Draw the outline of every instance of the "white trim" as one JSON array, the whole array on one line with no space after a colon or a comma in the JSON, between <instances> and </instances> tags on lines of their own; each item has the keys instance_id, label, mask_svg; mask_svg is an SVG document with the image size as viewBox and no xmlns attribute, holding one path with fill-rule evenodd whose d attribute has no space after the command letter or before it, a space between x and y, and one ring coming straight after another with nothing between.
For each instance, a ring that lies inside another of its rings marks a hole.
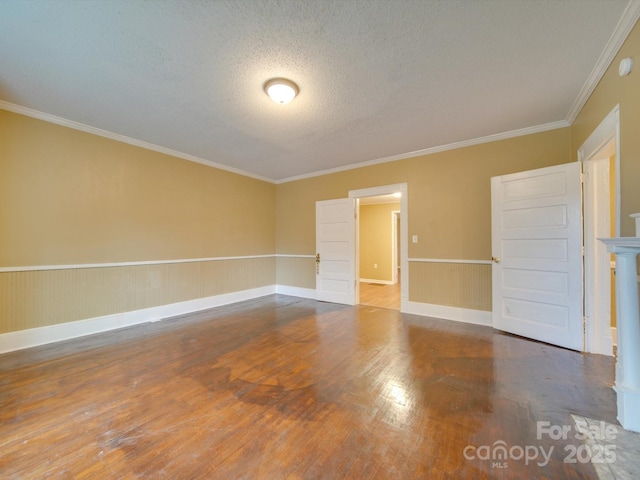
<instances>
[{"instance_id":1,"label":"white trim","mask_svg":"<svg viewBox=\"0 0 640 480\"><path fill-rule=\"evenodd\" d=\"M121 267L150 265L171 264L218 261L251 259L275 257L277 255L269 254L264 255L237 256L223 257L196 258L186 259L160 260L147 261L129 262L100 263L88 264L53 265L35 266L3 267L0 268L0 273L34 271L57 270L68 270L77 269L98 268Z\"/></svg>"},{"instance_id":2,"label":"white trim","mask_svg":"<svg viewBox=\"0 0 640 480\"><path fill-rule=\"evenodd\" d=\"M276 293L279 294L309 299L316 300L316 290L307 288L297 287L285 285L279 285L279 284L275 286Z\"/></svg>"},{"instance_id":3,"label":"white trim","mask_svg":"<svg viewBox=\"0 0 640 480\"><path fill-rule=\"evenodd\" d=\"M566 119L567 123L572 124L575 120L600 81L615 58L621 47L640 17L640 0L631 0L627 6L592 71L582 87L568 113Z\"/></svg>"},{"instance_id":4,"label":"white trim","mask_svg":"<svg viewBox=\"0 0 640 480\"><path fill-rule=\"evenodd\" d=\"M524 128L453 143L400 154L343 166L300 175L277 180L273 183L279 184L316 177L360 168L375 165L381 164L452 150L465 147L534 134L557 129L569 127L571 124L565 120Z\"/></svg>"},{"instance_id":5,"label":"white trim","mask_svg":"<svg viewBox=\"0 0 640 480\"><path fill-rule=\"evenodd\" d=\"M617 327L611 327L611 331L612 345L617 347Z\"/></svg>"},{"instance_id":6,"label":"white trim","mask_svg":"<svg viewBox=\"0 0 640 480\"><path fill-rule=\"evenodd\" d=\"M395 283L392 281L387 280L371 279L361 278L360 277L359 282L364 283L371 283L385 285L392 285Z\"/></svg>"},{"instance_id":7,"label":"white trim","mask_svg":"<svg viewBox=\"0 0 640 480\"><path fill-rule=\"evenodd\" d=\"M401 202L406 193L407 183L401 183L399 184L393 184L366 188L354 190L349 190L349 198L357 198L366 197L387 195L395 193L401 193L401 197L393 203Z\"/></svg>"},{"instance_id":8,"label":"white trim","mask_svg":"<svg viewBox=\"0 0 640 480\"><path fill-rule=\"evenodd\" d=\"M402 312L416 315L425 316L467 323L492 327L492 312L486 311L439 305L408 301L403 306Z\"/></svg>"},{"instance_id":9,"label":"white trim","mask_svg":"<svg viewBox=\"0 0 640 480\"><path fill-rule=\"evenodd\" d=\"M296 254L275 254L275 257L290 258L310 258L315 259L315 255L311 254L310 255Z\"/></svg>"},{"instance_id":10,"label":"white trim","mask_svg":"<svg viewBox=\"0 0 640 480\"><path fill-rule=\"evenodd\" d=\"M153 322L229 304L257 298L275 293L275 287L273 285L264 287L207 297L176 303L93 318L49 326L11 332L0 335L0 353L18 350L61 341L149 322Z\"/></svg>"},{"instance_id":11,"label":"white trim","mask_svg":"<svg viewBox=\"0 0 640 480\"><path fill-rule=\"evenodd\" d=\"M612 140L616 135L619 123L619 113L620 107L618 103L606 116L592 132L589 136L583 143L578 150L578 161L585 161L590 159Z\"/></svg>"},{"instance_id":12,"label":"white trim","mask_svg":"<svg viewBox=\"0 0 640 480\"><path fill-rule=\"evenodd\" d=\"M0 109L23 115L84 132L165 154L211 167L248 177L274 184L280 184L359 168L437 153L480 144L553 130L570 126L565 120L491 135L449 144L395 155L301 175L278 180L269 178L215 162L147 142L111 132L23 106L0 100Z\"/></svg>"},{"instance_id":13,"label":"white trim","mask_svg":"<svg viewBox=\"0 0 640 480\"><path fill-rule=\"evenodd\" d=\"M2 100L0 100L0 109L23 115L84 132L157 152L204 165L270 183L275 183L275 180L222 164L181 152L116 133L94 127L74 121Z\"/></svg>"},{"instance_id":14,"label":"white trim","mask_svg":"<svg viewBox=\"0 0 640 480\"><path fill-rule=\"evenodd\" d=\"M583 275L584 317L585 321L584 328L585 334L584 351L613 356L613 339L609 337L610 331L611 307L610 290L610 256L606 250L606 246L596 240L603 230L609 233L610 217L610 203L606 200L610 199L609 165L608 160L611 155L615 155L614 225L616 238L620 233L620 205L621 201L620 176L620 108L617 104L600 123L579 148L577 153L578 161L582 163L582 170L586 173L583 188L583 233L585 244L585 251ZM610 148L612 142L615 146L615 151Z\"/></svg>"},{"instance_id":15,"label":"white trim","mask_svg":"<svg viewBox=\"0 0 640 480\"><path fill-rule=\"evenodd\" d=\"M409 262L424 263L445 263L468 264L482 264L491 265L493 261L489 260L474 260L452 259L447 259L425 258L409 258L408 260Z\"/></svg>"},{"instance_id":16,"label":"white trim","mask_svg":"<svg viewBox=\"0 0 640 480\"><path fill-rule=\"evenodd\" d=\"M611 256L606 250L606 246L596 238L611 236L610 203L610 153L606 152L582 163L583 172L583 233L584 251L583 274L583 293L584 297L583 308L585 339L584 348L586 352L613 356L613 344L610 336L611 310Z\"/></svg>"},{"instance_id":17,"label":"white trim","mask_svg":"<svg viewBox=\"0 0 640 480\"><path fill-rule=\"evenodd\" d=\"M392 267L391 276L391 284L397 284L399 279L398 278L398 271L400 268L400 260L398 257L399 244L398 237L398 222L401 218L401 211L397 210L391 211L391 240L392 248L391 269Z\"/></svg>"}]
</instances>

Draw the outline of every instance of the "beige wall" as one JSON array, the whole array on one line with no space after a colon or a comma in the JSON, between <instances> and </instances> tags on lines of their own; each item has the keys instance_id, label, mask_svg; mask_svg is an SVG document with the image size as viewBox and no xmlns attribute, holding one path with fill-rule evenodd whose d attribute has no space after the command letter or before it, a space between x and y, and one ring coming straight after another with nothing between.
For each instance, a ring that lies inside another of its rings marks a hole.
<instances>
[{"instance_id":1,"label":"beige wall","mask_svg":"<svg viewBox=\"0 0 640 480\"><path fill-rule=\"evenodd\" d=\"M275 250L275 185L6 111L0 110L0 268L173 260L219 257L272 255ZM0 273L0 333L61 323L275 284L275 261L272 257L204 262L71 269Z\"/></svg>"},{"instance_id":2,"label":"beige wall","mask_svg":"<svg viewBox=\"0 0 640 480\"><path fill-rule=\"evenodd\" d=\"M0 111L0 267L38 265L141 261L242 255L273 254L275 246L275 185L264 182L6 111Z\"/></svg>"},{"instance_id":3,"label":"beige wall","mask_svg":"<svg viewBox=\"0 0 640 480\"><path fill-rule=\"evenodd\" d=\"M392 211L400 211L400 202L393 203L361 205L359 211L359 231L360 279L377 280L387 282L393 282L393 257L392 224L395 220L392 216Z\"/></svg>"},{"instance_id":4,"label":"beige wall","mask_svg":"<svg viewBox=\"0 0 640 480\"><path fill-rule=\"evenodd\" d=\"M276 280L278 285L289 286L314 290L316 287L316 273L315 275L316 264L314 258L300 257L290 257L280 256L276 258Z\"/></svg>"},{"instance_id":5,"label":"beige wall","mask_svg":"<svg viewBox=\"0 0 640 480\"><path fill-rule=\"evenodd\" d=\"M276 247L279 254L311 255L315 252L315 201L347 197L350 190L407 182L408 188L408 210L407 214L409 235L418 235L419 243L409 243L408 257L413 258L472 260L490 260L491 254L490 177L569 162L572 158L570 128L563 128L434 154L279 184L277 188L276 209ZM490 279L486 274L478 274L478 267L473 264L461 264L459 276L463 283L452 285L451 306L469 307L469 303L461 301L463 291L481 292L482 299L472 302L482 309L491 309ZM425 267L411 261L409 274L415 283L410 285L409 300L421 301L425 298L432 298L433 280L427 282L425 275L415 272ZM314 274L312 262L307 262L309 271L297 274L306 281L298 286L310 285ZM278 269L283 276L286 266Z\"/></svg>"},{"instance_id":6,"label":"beige wall","mask_svg":"<svg viewBox=\"0 0 640 480\"><path fill-rule=\"evenodd\" d=\"M640 211L640 64L640 24L636 24L612 63L571 127L572 151L572 160L576 159L576 152L598 125L616 105L620 104L620 181L621 207L620 230L622 236L635 236L634 222L629 215ZM617 74L620 60L631 56L635 62L634 68L629 76L621 77Z\"/></svg>"}]
</instances>

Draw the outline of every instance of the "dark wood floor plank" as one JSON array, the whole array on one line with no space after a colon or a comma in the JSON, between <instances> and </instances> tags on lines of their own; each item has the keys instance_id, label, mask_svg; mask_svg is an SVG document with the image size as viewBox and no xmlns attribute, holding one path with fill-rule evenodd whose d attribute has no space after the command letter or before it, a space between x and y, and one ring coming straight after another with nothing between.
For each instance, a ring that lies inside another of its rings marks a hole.
<instances>
[{"instance_id":1,"label":"dark wood floor plank","mask_svg":"<svg viewBox=\"0 0 640 480\"><path fill-rule=\"evenodd\" d=\"M537 439L536 422L545 420L555 425L572 425L570 413L616 423L612 359L582 354L500 333L489 328L401 314L397 311L364 306L349 307L282 296L271 296L197 314L0 356L0 477L20 479L59 478L242 478L289 479L374 478L595 478L592 464L566 464L564 447L576 440ZM492 445L498 440L510 446L554 447L548 465L512 460L502 470L486 460L464 458L465 447Z\"/></svg>"}]
</instances>

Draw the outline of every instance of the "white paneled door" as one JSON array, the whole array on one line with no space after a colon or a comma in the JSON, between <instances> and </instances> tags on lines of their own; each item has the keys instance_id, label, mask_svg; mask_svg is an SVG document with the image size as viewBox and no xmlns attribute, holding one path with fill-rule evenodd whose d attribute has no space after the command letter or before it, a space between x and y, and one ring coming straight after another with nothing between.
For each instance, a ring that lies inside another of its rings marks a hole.
<instances>
[{"instance_id":1,"label":"white paneled door","mask_svg":"<svg viewBox=\"0 0 640 480\"><path fill-rule=\"evenodd\" d=\"M316 202L316 243L317 247L316 266L316 292L317 300L351 305L355 305L355 198L342 199Z\"/></svg>"},{"instance_id":2,"label":"white paneled door","mask_svg":"<svg viewBox=\"0 0 640 480\"><path fill-rule=\"evenodd\" d=\"M504 331L575 350L583 350L582 198L579 162L491 178L492 208L492 249L493 327Z\"/></svg>"}]
</instances>

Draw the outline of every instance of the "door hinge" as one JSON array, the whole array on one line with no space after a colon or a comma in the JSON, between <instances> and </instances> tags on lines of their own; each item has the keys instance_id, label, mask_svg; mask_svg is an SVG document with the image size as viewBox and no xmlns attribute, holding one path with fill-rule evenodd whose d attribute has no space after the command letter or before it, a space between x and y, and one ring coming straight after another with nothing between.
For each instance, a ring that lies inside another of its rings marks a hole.
<instances>
[{"instance_id":1,"label":"door hinge","mask_svg":"<svg viewBox=\"0 0 640 480\"><path fill-rule=\"evenodd\" d=\"M587 177L587 173L585 172L581 172L580 176L580 180L582 184L585 184L586 182Z\"/></svg>"},{"instance_id":2,"label":"door hinge","mask_svg":"<svg viewBox=\"0 0 640 480\"><path fill-rule=\"evenodd\" d=\"M581 247L581 254L584 258L585 254L585 247L583 244Z\"/></svg>"}]
</instances>

